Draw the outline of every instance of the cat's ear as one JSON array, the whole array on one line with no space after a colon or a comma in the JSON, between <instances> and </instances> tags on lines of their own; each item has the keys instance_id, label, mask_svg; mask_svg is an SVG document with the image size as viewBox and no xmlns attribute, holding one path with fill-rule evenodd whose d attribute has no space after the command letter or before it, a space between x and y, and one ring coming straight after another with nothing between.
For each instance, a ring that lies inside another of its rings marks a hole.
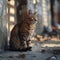
<instances>
[{"instance_id":1,"label":"cat's ear","mask_svg":"<svg viewBox=\"0 0 60 60\"><path fill-rule=\"evenodd\" d=\"M32 13L30 9L27 11L28 17L30 17Z\"/></svg>"},{"instance_id":2,"label":"cat's ear","mask_svg":"<svg viewBox=\"0 0 60 60\"><path fill-rule=\"evenodd\" d=\"M34 12L33 17L35 20L38 20L38 16L37 12Z\"/></svg>"}]
</instances>

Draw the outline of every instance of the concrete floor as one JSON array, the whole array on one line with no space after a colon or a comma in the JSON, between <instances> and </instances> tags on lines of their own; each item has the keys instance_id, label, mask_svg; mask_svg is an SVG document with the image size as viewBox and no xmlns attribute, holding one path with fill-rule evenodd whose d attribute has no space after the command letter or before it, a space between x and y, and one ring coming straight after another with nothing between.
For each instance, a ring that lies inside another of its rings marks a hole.
<instances>
[{"instance_id":1,"label":"concrete floor","mask_svg":"<svg viewBox=\"0 0 60 60\"><path fill-rule=\"evenodd\" d=\"M34 52L11 52L7 51L7 52L0 53L0 60L45 60L49 57L53 55L51 54L46 53Z\"/></svg>"},{"instance_id":2,"label":"concrete floor","mask_svg":"<svg viewBox=\"0 0 60 60\"><path fill-rule=\"evenodd\" d=\"M22 52L20 52L16 51L18 52L14 51L3 51L1 52L0 50L0 60L48 60L46 59L50 57L54 55L50 52L52 51L47 50L47 51L42 53L41 51L42 47L41 49L41 44L38 42L36 41L30 45L32 45L32 51ZM57 56L57 59L54 60L60 60L60 54L55 56ZM52 60L51 58L50 60Z\"/></svg>"}]
</instances>

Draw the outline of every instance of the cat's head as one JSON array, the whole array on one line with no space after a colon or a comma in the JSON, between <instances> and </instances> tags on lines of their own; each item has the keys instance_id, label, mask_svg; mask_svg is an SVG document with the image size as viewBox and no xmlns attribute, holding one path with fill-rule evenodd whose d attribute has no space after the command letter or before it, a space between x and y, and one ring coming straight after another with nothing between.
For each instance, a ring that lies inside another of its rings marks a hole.
<instances>
[{"instance_id":1,"label":"cat's head","mask_svg":"<svg viewBox=\"0 0 60 60\"><path fill-rule=\"evenodd\" d=\"M28 20L33 21L37 21L38 20L37 16L37 12L32 13L32 11L30 10L23 12L22 17L24 21Z\"/></svg>"},{"instance_id":2,"label":"cat's head","mask_svg":"<svg viewBox=\"0 0 60 60\"><path fill-rule=\"evenodd\" d=\"M31 9L30 11L29 9L28 14L29 16L28 17L32 20L37 21L38 20L37 16L37 12L32 13Z\"/></svg>"}]
</instances>

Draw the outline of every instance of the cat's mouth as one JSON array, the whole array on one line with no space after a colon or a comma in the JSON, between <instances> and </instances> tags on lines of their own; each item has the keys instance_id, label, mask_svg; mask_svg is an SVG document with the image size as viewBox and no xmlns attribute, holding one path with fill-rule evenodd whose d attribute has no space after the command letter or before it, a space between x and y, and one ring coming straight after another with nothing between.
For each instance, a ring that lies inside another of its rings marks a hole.
<instances>
[{"instance_id":1,"label":"cat's mouth","mask_svg":"<svg viewBox=\"0 0 60 60\"><path fill-rule=\"evenodd\" d=\"M35 18L31 18L32 21L37 21L37 19Z\"/></svg>"}]
</instances>

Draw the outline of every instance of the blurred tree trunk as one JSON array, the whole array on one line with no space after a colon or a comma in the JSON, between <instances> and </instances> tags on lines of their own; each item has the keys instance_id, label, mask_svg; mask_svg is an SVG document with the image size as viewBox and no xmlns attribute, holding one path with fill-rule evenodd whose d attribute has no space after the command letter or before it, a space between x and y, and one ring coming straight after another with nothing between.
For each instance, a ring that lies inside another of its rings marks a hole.
<instances>
[{"instance_id":1,"label":"blurred tree trunk","mask_svg":"<svg viewBox=\"0 0 60 60\"><path fill-rule=\"evenodd\" d=\"M53 11L54 7L54 4L55 0L50 0L51 10L51 24L54 25L55 25L54 22L54 9Z\"/></svg>"},{"instance_id":2,"label":"blurred tree trunk","mask_svg":"<svg viewBox=\"0 0 60 60\"><path fill-rule=\"evenodd\" d=\"M1 0L0 3L1 4L0 9L1 10L0 13L0 49L3 49L7 47L7 33L6 22L7 24L6 15L6 6L7 0Z\"/></svg>"},{"instance_id":3,"label":"blurred tree trunk","mask_svg":"<svg viewBox=\"0 0 60 60\"><path fill-rule=\"evenodd\" d=\"M18 23L21 22L22 18L21 14L23 9L27 7L27 0L19 0L15 1L18 3L16 3L17 7L16 5L17 11L17 21Z\"/></svg>"}]
</instances>

